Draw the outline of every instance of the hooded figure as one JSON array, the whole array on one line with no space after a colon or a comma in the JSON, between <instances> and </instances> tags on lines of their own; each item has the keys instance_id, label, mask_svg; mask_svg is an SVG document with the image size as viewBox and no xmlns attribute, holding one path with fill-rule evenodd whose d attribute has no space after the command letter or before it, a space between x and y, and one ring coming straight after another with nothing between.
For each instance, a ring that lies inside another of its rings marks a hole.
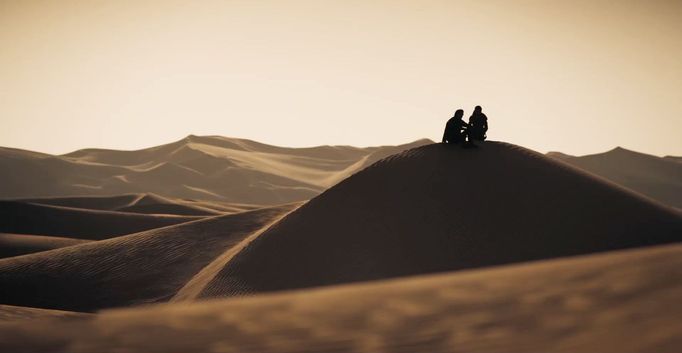
<instances>
[{"instance_id":1,"label":"hooded figure","mask_svg":"<svg viewBox=\"0 0 682 353\"><path fill-rule=\"evenodd\" d=\"M469 119L470 133L469 137L476 140L484 141L487 138L486 133L488 129L487 116L482 112L482 108L480 106L476 106L472 114Z\"/></svg>"},{"instance_id":2,"label":"hooded figure","mask_svg":"<svg viewBox=\"0 0 682 353\"><path fill-rule=\"evenodd\" d=\"M448 120L444 133L442 141L444 143L457 143L464 142L466 137L465 132L468 126L462 119L463 115L463 110L460 109L455 112L453 117Z\"/></svg>"}]
</instances>

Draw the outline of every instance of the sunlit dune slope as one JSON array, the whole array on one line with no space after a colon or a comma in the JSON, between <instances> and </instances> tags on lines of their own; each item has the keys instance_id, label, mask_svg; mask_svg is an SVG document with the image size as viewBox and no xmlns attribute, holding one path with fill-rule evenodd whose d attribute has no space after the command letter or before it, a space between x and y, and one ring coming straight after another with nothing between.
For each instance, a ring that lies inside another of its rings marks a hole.
<instances>
[{"instance_id":1,"label":"sunlit dune slope","mask_svg":"<svg viewBox=\"0 0 682 353\"><path fill-rule=\"evenodd\" d=\"M115 195L135 193L153 193L165 198L176 199L195 199L247 204L272 205L309 199L366 165L368 161L384 151L397 151L431 142L424 139L407 145L360 148L348 146L322 146L307 148L284 148L242 139L213 136L190 136L181 140L160 146L134 151L123 151L96 149L85 149L58 156L0 147L0 167L6 172L0 173L0 198L29 198L82 195Z\"/></svg>"},{"instance_id":2,"label":"sunlit dune slope","mask_svg":"<svg viewBox=\"0 0 682 353\"><path fill-rule=\"evenodd\" d=\"M474 149L438 144L419 147L385 159L343 181L289 215L261 235L227 263L221 271L201 291L198 297L225 296L327 285L494 265L672 242L682 240L682 218L679 213L572 167L521 147L499 142L487 142Z\"/></svg>"},{"instance_id":3,"label":"sunlit dune slope","mask_svg":"<svg viewBox=\"0 0 682 353\"><path fill-rule=\"evenodd\" d=\"M88 317L88 314L66 311L46 309L24 307L0 304L0 323L15 322L25 320L46 319L69 318L67 319L76 318Z\"/></svg>"},{"instance_id":4,"label":"sunlit dune slope","mask_svg":"<svg viewBox=\"0 0 682 353\"><path fill-rule=\"evenodd\" d=\"M640 193L665 204L682 209L682 165L679 161L680 157L659 157L636 152L619 147L604 153L577 157L554 152L548 155L602 177Z\"/></svg>"},{"instance_id":5,"label":"sunlit dune slope","mask_svg":"<svg viewBox=\"0 0 682 353\"><path fill-rule=\"evenodd\" d=\"M219 216L179 225L166 227L100 241L0 260L0 303L33 307L81 311L91 311L103 308L163 301L168 299L202 268L225 250L241 241L245 237L298 205L290 204L231 215Z\"/></svg>"},{"instance_id":6,"label":"sunlit dune slope","mask_svg":"<svg viewBox=\"0 0 682 353\"><path fill-rule=\"evenodd\" d=\"M0 233L0 258L10 257L15 256L70 246L88 242L88 240L63 237L44 236L38 235Z\"/></svg>"},{"instance_id":7,"label":"sunlit dune slope","mask_svg":"<svg viewBox=\"0 0 682 353\"><path fill-rule=\"evenodd\" d=\"M667 245L658 247L596 254L487 269L322 288L287 293L106 311L90 319L74 320L45 320L0 325L0 348L9 352L216 352L303 353L348 352L382 352L401 353L424 352L524 352L677 353L682 343L681 307L678 303L682 293L682 245Z\"/></svg>"},{"instance_id":8,"label":"sunlit dune slope","mask_svg":"<svg viewBox=\"0 0 682 353\"><path fill-rule=\"evenodd\" d=\"M41 235L62 236L74 238L97 240L185 222L199 219L202 217L192 216L154 215L96 210L92 210L55 206L35 204L13 201L0 201L0 232Z\"/></svg>"}]
</instances>

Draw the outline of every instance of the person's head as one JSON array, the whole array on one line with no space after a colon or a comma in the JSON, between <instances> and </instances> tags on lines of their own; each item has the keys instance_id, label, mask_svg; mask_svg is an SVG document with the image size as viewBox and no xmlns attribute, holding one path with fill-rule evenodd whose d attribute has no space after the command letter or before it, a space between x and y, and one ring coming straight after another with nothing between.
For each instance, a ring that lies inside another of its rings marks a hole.
<instances>
[{"instance_id":1,"label":"person's head","mask_svg":"<svg viewBox=\"0 0 682 353\"><path fill-rule=\"evenodd\" d=\"M482 110L481 106L476 106L474 110L475 113L481 113L482 111Z\"/></svg>"},{"instance_id":2,"label":"person's head","mask_svg":"<svg viewBox=\"0 0 682 353\"><path fill-rule=\"evenodd\" d=\"M462 118L464 113L465 112L461 109L457 109L459 110L455 110L457 111L455 112L453 117L458 118Z\"/></svg>"}]
</instances>

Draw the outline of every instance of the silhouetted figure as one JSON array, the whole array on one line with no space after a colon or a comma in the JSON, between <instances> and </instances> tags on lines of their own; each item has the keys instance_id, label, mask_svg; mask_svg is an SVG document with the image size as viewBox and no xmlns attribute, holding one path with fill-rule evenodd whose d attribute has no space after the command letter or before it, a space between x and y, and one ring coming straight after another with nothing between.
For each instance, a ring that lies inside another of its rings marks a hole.
<instances>
[{"instance_id":1,"label":"silhouetted figure","mask_svg":"<svg viewBox=\"0 0 682 353\"><path fill-rule=\"evenodd\" d=\"M456 144L458 143L465 142L466 138L466 129L468 128L468 124L462 120L463 115L464 111L460 109L455 112L455 115L447 121L442 141L444 143Z\"/></svg>"},{"instance_id":2,"label":"silhouetted figure","mask_svg":"<svg viewBox=\"0 0 682 353\"><path fill-rule=\"evenodd\" d=\"M480 106L476 106L472 114L469 119L469 141L473 140L471 139L483 141L487 138L486 133L488 129L487 116L482 112L482 108Z\"/></svg>"}]
</instances>

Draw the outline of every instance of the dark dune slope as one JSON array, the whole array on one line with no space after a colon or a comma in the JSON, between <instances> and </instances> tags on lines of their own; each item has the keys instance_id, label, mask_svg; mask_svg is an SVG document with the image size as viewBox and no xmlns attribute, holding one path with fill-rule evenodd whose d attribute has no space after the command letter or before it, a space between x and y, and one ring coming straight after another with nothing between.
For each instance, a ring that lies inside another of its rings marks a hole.
<instances>
[{"instance_id":1,"label":"dark dune slope","mask_svg":"<svg viewBox=\"0 0 682 353\"><path fill-rule=\"evenodd\" d=\"M10 257L55 249L89 242L89 240L78 239L63 237L57 237L36 235L24 234L16 234L0 233L0 258Z\"/></svg>"},{"instance_id":2,"label":"dark dune slope","mask_svg":"<svg viewBox=\"0 0 682 353\"><path fill-rule=\"evenodd\" d=\"M35 204L13 201L0 201L0 232L41 235L62 236L84 239L97 240L190 221L200 219L200 217L165 215L153 215L73 208L57 206Z\"/></svg>"},{"instance_id":3,"label":"dark dune slope","mask_svg":"<svg viewBox=\"0 0 682 353\"><path fill-rule=\"evenodd\" d=\"M28 199L18 199L13 201L18 201L30 203L77 208L99 210L108 210L113 211L123 207L127 207L136 203L136 201L144 196L143 194L122 194L124 195L106 196L83 196L61 197L38 198Z\"/></svg>"},{"instance_id":4,"label":"dark dune slope","mask_svg":"<svg viewBox=\"0 0 682 353\"><path fill-rule=\"evenodd\" d=\"M678 305L682 292L682 245L659 246L469 271L348 285L249 297L111 310L89 318L77 319L41 320L0 324L0 350L11 352L116 352L139 353L198 352L280 353L387 353L455 353L548 352L565 353L678 353L682 344L682 306Z\"/></svg>"},{"instance_id":5,"label":"dark dune slope","mask_svg":"<svg viewBox=\"0 0 682 353\"><path fill-rule=\"evenodd\" d=\"M285 205L236 214L210 218L188 223L156 229L120 237L33 254L4 259L0 260L0 303L41 308L81 311L92 311L104 308L137 304L167 300L193 276L217 256L249 235L297 205Z\"/></svg>"},{"instance_id":6,"label":"dark dune slope","mask_svg":"<svg viewBox=\"0 0 682 353\"><path fill-rule=\"evenodd\" d=\"M663 158L632 151L619 147L610 151L598 154L576 157L554 152L548 155L580 168L638 192L662 203L682 209L682 164L669 157Z\"/></svg>"},{"instance_id":7,"label":"dark dune slope","mask_svg":"<svg viewBox=\"0 0 682 353\"><path fill-rule=\"evenodd\" d=\"M502 264L673 242L682 240L682 217L677 212L562 163L521 147L497 142L485 142L477 150L436 144L413 149L383 160L343 181L289 215L265 232L229 262L200 293L199 298L309 287Z\"/></svg>"}]
</instances>

